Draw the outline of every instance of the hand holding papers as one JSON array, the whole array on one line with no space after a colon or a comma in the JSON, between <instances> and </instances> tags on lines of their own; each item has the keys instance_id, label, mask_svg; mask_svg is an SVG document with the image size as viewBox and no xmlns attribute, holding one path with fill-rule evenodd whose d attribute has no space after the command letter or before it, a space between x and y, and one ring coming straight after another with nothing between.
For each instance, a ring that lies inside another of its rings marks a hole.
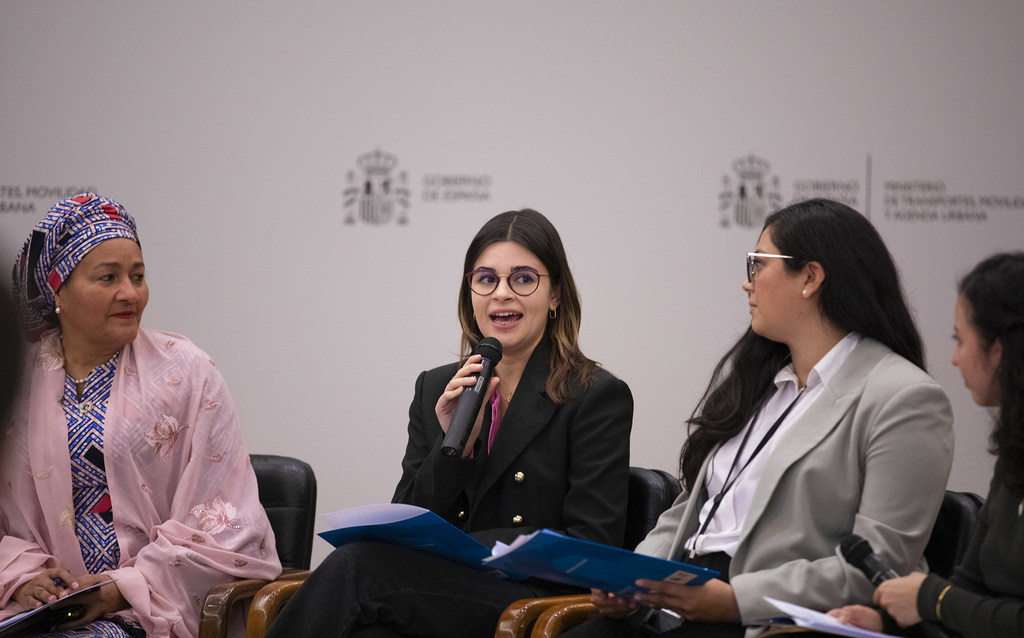
<instances>
[{"instance_id":1,"label":"hand holding papers","mask_svg":"<svg viewBox=\"0 0 1024 638\"><path fill-rule=\"evenodd\" d=\"M85 610L84 606L75 602L75 598L81 594L98 588L111 581L105 580L77 590L64 597L31 610L23 612L0 621L0 638L35 635L52 631L55 627L77 620Z\"/></svg>"},{"instance_id":2,"label":"hand holding papers","mask_svg":"<svg viewBox=\"0 0 1024 638\"><path fill-rule=\"evenodd\" d=\"M506 548L496 547L493 556L484 560L485 564L503 570L527 574L531 576L565 584L608 591L620 596L630 596L638 590L634 582L640 578L651 580L666 580L693 585L701 584L718 575L715 571L679 562L662 559L582 539L569 537L546 529L522 536Z\"/></svg>"},{"instance_id":3,"label":"hand holding papers","mask_svg":"<svg viewBox=\"0 0 1024 638\"><path fill-rule=\"evenodd\" d=\"M843 624L831 616L795 604L789 603L766 596L766 600L791 618L798 625L812 630L831 634L856 638L894 638L889 634L885 634L863 629L850 625Z\"/></svg>"}]
</instances>

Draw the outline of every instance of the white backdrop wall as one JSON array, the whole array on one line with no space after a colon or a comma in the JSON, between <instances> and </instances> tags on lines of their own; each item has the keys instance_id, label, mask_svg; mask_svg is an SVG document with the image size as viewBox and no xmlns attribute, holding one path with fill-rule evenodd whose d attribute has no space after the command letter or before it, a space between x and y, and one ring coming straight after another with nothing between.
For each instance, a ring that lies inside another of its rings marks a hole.
<instances>
[{"instance_id":1,"label":"white backdrop wall","mask_svg":"<svg viewBox=\"0 0 1024 638\"><path fill-rule=\"evenodd\" d=\"M760 220L746 226L736 218L741 186L762 191L752 204L776 205L818 194L842 198L872 218L898 261L925 340L930 370L948 391L956 413L957 448L950 488L987 491L989 415L973 405L950 361L955 280L981 257L1024 245L1024 4L1017 0L715 1L557 2L519 1L172 2L5 0L0 11L0 252L11 261L31 227L54 201L88 187L120 200L139 220L152 293L144 324L185 334L215 357L232 389L251 451L297 456L312 463L320 482L320 512L389 499L399 475L409 405L417 372L454 359L459 336L455 307L464 249L481 223L500 211L528 206L546 213L561 231L584 301L584 350L631 384L636 400L632 464L674 470L689 415L715 362L750 320L742 291L743 253L755 246ZM359 216L369 156L387 165L393 194L391 219L373 221Z\"/></svg>"}]
</instances>

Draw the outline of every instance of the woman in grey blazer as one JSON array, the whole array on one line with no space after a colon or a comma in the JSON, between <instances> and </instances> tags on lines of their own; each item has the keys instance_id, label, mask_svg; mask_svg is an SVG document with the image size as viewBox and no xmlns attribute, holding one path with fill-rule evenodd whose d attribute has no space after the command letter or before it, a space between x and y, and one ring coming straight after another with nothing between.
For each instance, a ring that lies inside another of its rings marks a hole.
<instances>
[{"instance_id":1,"label":"woman in grey blazer","mask_svg":"<svg viewBox=\"0 0 1024 638\"><path fill-rule=\"evenodd\" d=\"M869 602L874 588L865 576L841 557L836 548L846 535L859 534L901 574L918 566L943 496L952 460L952 414L943 389L924 372L921 341L904 300L894 262L874 227L859 213L840 203L818 199L795 204L768 216L754 252L747 255L747 292L751 326L719 363L702 399L689 421L689 436L679 459L684 491L636 551L715 568L721 576L695 588L671 582L637 581L649 591L628 599L595 590L591 598L604 616L568 632L565 637L624 636L753 636L761 630L743 627L779 614L765 595L824 611L850 601Z\"/></svg>"}]
</instances>

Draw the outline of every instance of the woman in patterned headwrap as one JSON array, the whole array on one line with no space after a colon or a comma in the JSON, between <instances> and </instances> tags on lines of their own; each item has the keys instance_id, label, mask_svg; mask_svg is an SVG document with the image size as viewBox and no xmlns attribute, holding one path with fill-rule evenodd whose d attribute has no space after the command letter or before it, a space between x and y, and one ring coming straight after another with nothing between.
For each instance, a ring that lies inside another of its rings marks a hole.
<instances>
[{"instance_id":1,"label":"woman in patterned headwrap","mask_svg":"<svg viewBox=\"0 0 1024 638\"><path fill-rule=\"evenodd\" d=\"M96 583L103 585L76 598L85 605L85 616L58 629L85 627L72 635L109 636L193 637L197 634L201 602L212 585L239 577L274 578L280 571L272 530L259 501L256 482L227 388L210 358L182 336L139 327L149 294L135 220L115 201L88 193L57 203L29 236L14 268L14 292L28 345L23 381L3 444L0 487L0 619L54 600Z\"/></svg>"}]
</instances>

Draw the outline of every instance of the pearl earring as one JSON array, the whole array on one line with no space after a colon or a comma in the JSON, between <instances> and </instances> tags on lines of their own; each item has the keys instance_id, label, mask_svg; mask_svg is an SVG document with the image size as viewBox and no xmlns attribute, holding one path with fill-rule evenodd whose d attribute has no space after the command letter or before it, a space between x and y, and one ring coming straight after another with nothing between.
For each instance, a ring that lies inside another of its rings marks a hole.
<instances>
[{"instance_id":1,"label":"pearl earring","mask_svg":"<svg viewBox=\"0 0 1024 638\"><path fill-rule=\"evenodd\" d=\"M59 314L58 315L61 313L61 309L58 305L56 308L55 306L55 314Z\"/></svg>"},{"instance_id":2,"label":"pearl earring","mask_svg":"<svg viewBox=\"0 0 1024 638\"><path fill-rule=\"evenodd\" d=\"M802 292L802 294L805 298L807 295L807 290L805 289Z\"/></svg>"}]
</instances>

